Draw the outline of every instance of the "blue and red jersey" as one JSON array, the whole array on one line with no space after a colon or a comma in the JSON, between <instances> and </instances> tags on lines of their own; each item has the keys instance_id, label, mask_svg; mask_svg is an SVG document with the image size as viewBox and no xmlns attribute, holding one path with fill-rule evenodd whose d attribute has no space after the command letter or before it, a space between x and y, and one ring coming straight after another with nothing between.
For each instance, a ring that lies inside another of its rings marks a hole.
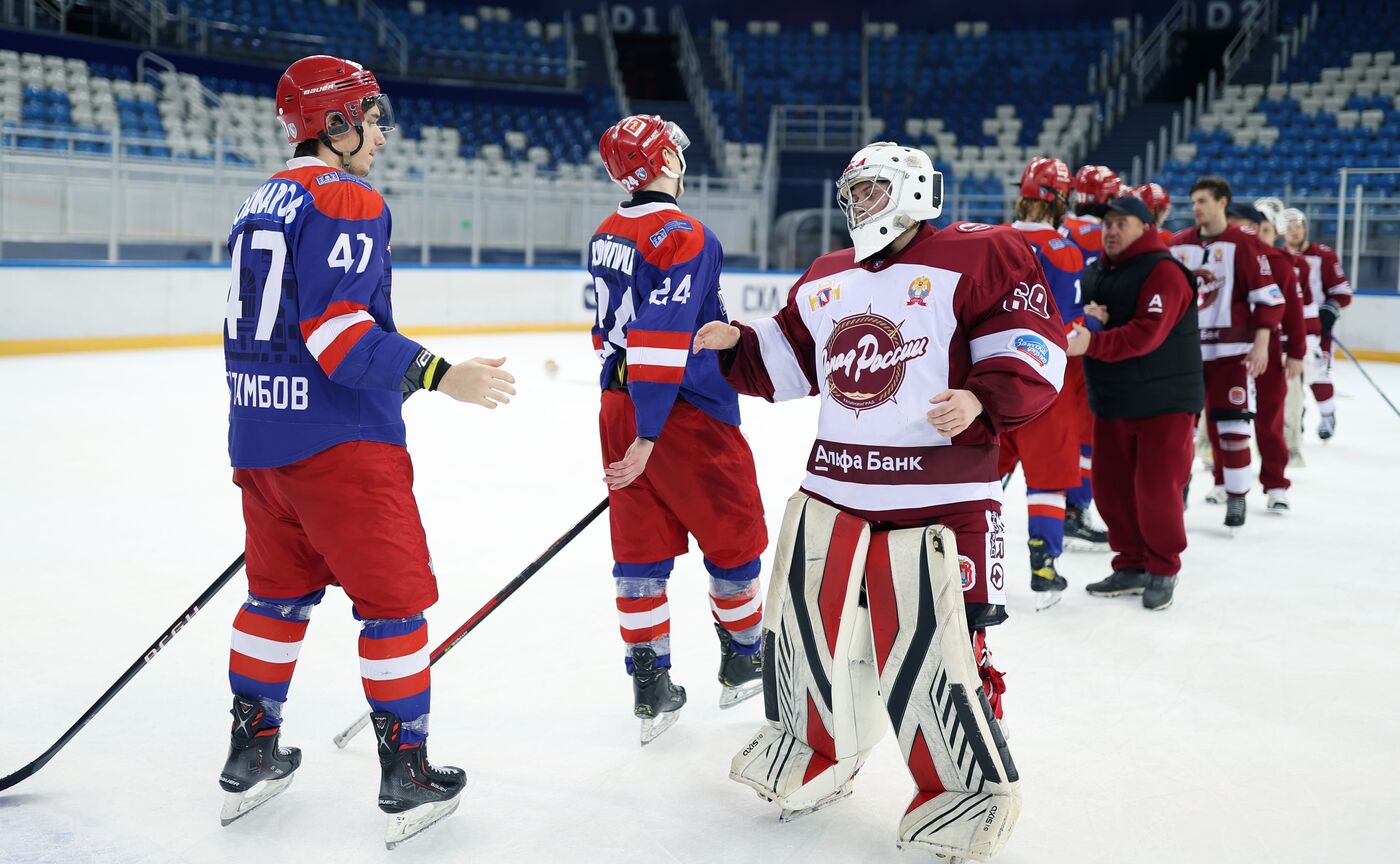
<instances>
[{"instance_id":1,"label":"blue and red jersey","mask_svg":"<svg viewBox=\"0 0 1400 864\"><path fill-rule=\"evenodd\" d=\"M390 303L390 213L381 195L363 180L310 157L296 158L249 197L237 214L227 243L233 267L225 321L225 358L230 397L229 452L234 468L277 467L295 462L340 443L359 439L405 445L401 386L406 372L422 348L395 330Z\"/></svg>"},{"instance_id":2,"label":"blue and red jersey","mask_svg":"<svg viewBox=\"0 0 1400 864\"><path fill-rule=\"evenodd\" d=\"M1063 220L1064 234L1082 251L1084 267L1090 265L1103 254L1102 223L1098 219L1068 216Z\"/></svg>"},{"instance_id":3,"label":"blue and red jersey","mask_svg":"<svg viewBox=\"0 0 1400 864\"><path fill-rule=\"evenodd\" d=\"M638 438L657 438L677 398L681 397L723 423L740 425L737 395L720 371L717 352L690 353L694 335L701 326L715 320L729 321L718 287L724 252L716 236L696 219L683 213L670 196L644 191L601 222L590 242L590 270L597 296L598 315L591 336L602 365L600 384L605 389L625 386L635 406Z\"/></svg>"},{"instance_id":4,"label":"blue and red jersey","mask_svg":"<svg viewBox=\"0 0 1400 864\"><path fill-rule=\"evenodd\" d=\"M1029 243L1042 267L1066 332L1071 330L1074 323L1084 323L1083 303L1080 284L1085 260L1080 248L1049 224L1018 221L1012 224Z\"/></svg>"}]
</instances>

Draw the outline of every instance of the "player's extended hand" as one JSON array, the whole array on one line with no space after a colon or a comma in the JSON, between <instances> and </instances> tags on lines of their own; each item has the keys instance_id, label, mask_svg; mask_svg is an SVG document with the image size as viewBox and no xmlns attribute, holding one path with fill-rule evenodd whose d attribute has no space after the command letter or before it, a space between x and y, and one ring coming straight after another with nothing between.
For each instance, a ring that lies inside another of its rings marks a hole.
<instances>
[{"instance_id":1,"label":"player's extended hand","mask_svg":"<svg viewBox=\"0 0 1400 864\"><path fill-rule=\"evenodd\" d=\"M1066 355L1070 357L1081 356L1085 354L1093 337L1093 333L1081 324L1076 322L1067 338Z\"/></svg>"},{"instance_id":2,"label":"player's extended hand","mask_svg":"<svg viewBox=\"0 0 1400 864\"><path fill-rule=\"evenodd\" d=\"M438 384L437 389L458 401L472 403L491 409L510 402L510 396L516 395L514 375L502 368L506 358L476 358L451 366Z\"/></svg>"},{"instance_id":3,"label":"player's extended hand","mask_svg":"<svg viewBox=\"0 0 1400 864\"><path fill-rule=\"evenodd\" d=\"M702 350L726 350L734 347L740 339L740 332L738 328L725 322L716 320L709 322L700 328L696 334L693 343L693 353L697 354Z\"/></svg>"},{"instance_id":4,"label":"player's extended hand","mask_svg":"<svg viewBox=\"0 0 1400 864\"><path fill-rule=\"evenodd\" d=\"M935 407L926 413L928 420L942 436L952 438L966 430L983 411L982 403L970 390L950 389L936 395L929 400Z\"/></svg>"},{"instance_id":5,"label":"player's extended hand","mask_svg":"<svg viewBox=\"0 0 1400 864\"><path fill-rule=\"evenodd\" d=\"M1285 362L1285 370L1286 380L1292 380L1298 377L1302 374L1304 367L1304 359L1287 358Z\"/></svg>"},{"instance_id":6,"label":"player's extended hand","mask_svg":"<svg viewBox=\"0 0 1400 864\"><path fill-rule=\"evenodd\" d=\"M1107 307L1090 301L1083 306L1084 314L1097 320L1102 324L1107 324L1109 315Z\"/></svg>"},{"instance_id":7,"label":"player's extended hand","mask_svg":"<svg viewBox=\"0 0 1400 864\"><path fill-rule=\"evenodd\" d=\"M643 473L654 447L654 442L643 438L637 438L629 447L622 460L610 464L604 470L604 481L611 490L619 490L629 485Z\"/></svg>"},{"instance_id":8,"label":"player's extended hand","mask_svg":"<svg viewBox=\"0 0 1400 864\"><path fill-rule=\"evenodd\" d=\"M1268 359L1268 344L1266 340L1263 344L1256 344L1251 348L1246 356L1245 361L1247 372L1250 378L1256 378L1264 372L1267 367Z\"/></svg>"}]
</instances>

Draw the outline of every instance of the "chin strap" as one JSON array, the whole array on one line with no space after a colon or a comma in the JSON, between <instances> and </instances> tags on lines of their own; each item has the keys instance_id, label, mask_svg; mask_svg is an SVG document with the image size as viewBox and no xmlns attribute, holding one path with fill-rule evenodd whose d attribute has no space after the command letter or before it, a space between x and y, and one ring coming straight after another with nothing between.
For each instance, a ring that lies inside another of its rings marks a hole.
<instances>
[{"instance_id":1,"label":"chin strap","mask_svg":"<svg viewBox=\"0 0 1400 864\"><path fill-rule=\"evenodd\" d=\"M318 135L319 139L324 146L339 157L341 161L343 169L348 169L348 160L359 152L363 147L365 140L362 126L358 125L355 127L358 137L358 142L356 147L348 153L343 153L335 148L329 135L323 131Z\"/></svg>"}]
</instances>

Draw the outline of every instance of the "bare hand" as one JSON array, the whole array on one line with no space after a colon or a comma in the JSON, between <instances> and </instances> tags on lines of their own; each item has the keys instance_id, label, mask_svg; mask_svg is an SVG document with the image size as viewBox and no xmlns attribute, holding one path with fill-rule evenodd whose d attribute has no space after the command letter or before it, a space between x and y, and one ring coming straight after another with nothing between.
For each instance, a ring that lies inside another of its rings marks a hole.
<instances>
[{"instance_id":1,"label":"bare hand","mask_svg":"<svg viewBox=\"0 0 1400 864\"><path fill-rule=\"evenodd\" d=\"M611 490L619 490L631 484L643 473L654 447L654 442L638 437L629 447L622 460L610 464L604 471L604 481Z\"/></svg>"},{"instance_id":2,"label":"bare hand","mask_svg":"<svg viewBox=\"0 0 1400 864\"><path fill-rule=\"evenodd\" d=\"M1268 359L1268 345L1266 341L1262 344L1256 344L1251 348L1246 356L1245 361L1247 372L1250 378L1256 378L1264 372L1267 367Z\"/></svg>"},{"instance_id":3,"label":"bare hand","mask_svg":"<svg viewBox=\"0 0 1400 864\"><path fill-rule=\"evenodd\" d=\"M1304 359L1288 358L1285 363L1285 370L1286 380L1292 380L1298 377L1302 374L1304 367Z\"/></svg>"},{"instance_id":4,"label":"bare hand","mask_svg":"<svg viewBox=\"0 0 1400 864\"><path fill-rule=\"evenodd\" d=\"M693 343L693 353L697 354L702 350L726 350L734 347L740 340L740 330L736 327L725 322L716 320L708 323L701 327L695 336Z\"/></svg>"},{"instance_id":5,"label":"bare hand","mask_svg":"<svg viewBox=\"0 0 1400 864\"><path fill-rule=\"evenodd\" d=\"M927 419L941 435L951 438L966 430L983 411L983 406L975 395L969 390L951 389L940 393L929 400L935 407L927 412Z\"/></svg>"},{"instance_id":6,"label":"bare hand","mask_svg":"<svg viewBox=\"0 0 1400 864\"><path fill-rule=\"evenodd\" d=\"M455 400L479 405L494 410L498 404L510 403L510 396L516 395L514 376L502 368L506 357L492 359L476 358L451 366L438 384L437 390L450 396Z\"/></svg>"},{"instance_id":7,"label":"bare hand","mask_svg":"<svg viewBox=\"0 0 1400 864\"><path fill-rule=\"evenodd\" d=\"M1085 354L1093 337L1093 333L1079 323L1075 323L1071 332L1067 338L1066 356L1071 357L1077 357Z\"/></svg>"},{"instance_id":8,"label":"bare hand","mask_svg":"<svg viewBox=\"0 0 1400 864\"><path fill-rule=\"evenodd\" d=\"M1086 316L1094 318L1104 325L1108 322L1108 311L1107 307L1093 302L1090 302L1084 305L1083 310Z\"/></svg>"}]
</instances>

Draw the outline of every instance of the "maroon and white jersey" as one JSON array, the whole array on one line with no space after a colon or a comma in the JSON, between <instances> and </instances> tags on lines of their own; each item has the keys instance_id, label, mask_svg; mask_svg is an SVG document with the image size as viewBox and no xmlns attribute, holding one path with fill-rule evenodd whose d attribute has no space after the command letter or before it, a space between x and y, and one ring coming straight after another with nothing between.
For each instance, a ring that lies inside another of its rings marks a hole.
<instances>
[{"instance_id":1,"label":"maroon and white jersey","mask_svg":"<svg viewBox=\"0 0 1400 864\"><path fill-rule=\"evenodd\" d=\"M1312 280L1313 269L1305 256L1285 246L1284 251L1288 252L1298 281L1303 303L1303 313L1306 330L1309 335L1316 335L1320 333L1319 307L1321 302L1319 291L1321 285L1314 286Z\"/></svg>"},{"instance_id":2,"label":"maroon and white jersey","mask_svg":"<svg viewBox=\"0 0 1400 864\"><path fill-rule=\"evenodd\" d=\"M1320 305L1330 300L1334 301L1340 307L1345 307L1350 303L1353 290L1343 270L1339 257L1333 248L1323 244L1309 242L1299 253L1306 259L1310 268L1310 287L1316 303Z\"/></svg>"},{"instance_id":3,"label":"maroon and white jersey","mask_svg":"<svg viewBox=\"0 0 1400 864\"><path fill-rule=\"evenodd\" d=\"M1171 254L1197 276L1198 290L1197 301L1203 360L1246 355L1252 346L1255 330L1273 329L1281 322L1285 308L1285 299L1272 268L1266 246L1256 237L1231 224L1217 237L1204 241L1197 226L1175 233L1170 246Z\"/></svg>"},{"instance_id":4,"label":"maroon and white jersey","mask_svg":"<svg viewBox=\"0 0 1400 864\"><path fill-rule=\"evenodd\" d=\"M957 223L939 231L926 223L908 246L892 257L856 263L850 248L822 256L801 276L778 315L740 325L741 342L720 359L728 379L739 392L775 401L819 394L821 401L817 438L811 449L802 488L806 493L871 522L893 525L925 525L946 514L1000 509L1001 487L997 470L997 435L1031 420L1051 404L1063 383L1065 336L1038 260L1018 231L1006 226ZM971 389L985 409L967 430L950 440L928 423L929 399L947 389Z\"/></svg>"}]
</instances>

